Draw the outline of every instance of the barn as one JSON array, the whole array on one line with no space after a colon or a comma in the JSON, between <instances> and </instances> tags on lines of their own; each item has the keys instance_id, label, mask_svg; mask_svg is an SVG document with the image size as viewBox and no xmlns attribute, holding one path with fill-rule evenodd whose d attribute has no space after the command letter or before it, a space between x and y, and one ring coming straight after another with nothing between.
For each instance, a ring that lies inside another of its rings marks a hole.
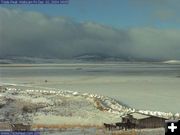
<instances>
[{"instance_id":1,"label":"barn","mask_svg":"<svg viewBox=\"0 0 180 135\"><path fill-rule=\"evenodd\" d=\"M136 124L136 128L157 128L164 127L165 121L166 119L167 121L167 119L155 116L150 115L142 114L138 112L134 112L132 113L131 113L123 117L122 116L122 121L123 123L127 123L129 122L134 123Z\"/></svg>"}]
</instances>

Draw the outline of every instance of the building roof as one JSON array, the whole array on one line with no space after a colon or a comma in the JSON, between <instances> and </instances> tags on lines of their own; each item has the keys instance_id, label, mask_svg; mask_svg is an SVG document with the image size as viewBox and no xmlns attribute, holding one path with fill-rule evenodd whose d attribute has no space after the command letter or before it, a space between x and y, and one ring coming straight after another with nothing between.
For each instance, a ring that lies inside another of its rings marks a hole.
<instances>
[{"instance_id":1,"label":"building roof","mask_svg":"<svg viewBox=\"0 0 180 135\"><path fill-rule=\"evenodd\" d=\"M148 118L153 117L164 119L167 119L165 118L156 116L145 114L144 114L137 112L133 112L128 114L124 117L126 117L130 118L131 115L134 119L140 120L138 119L144 119ZM128 115L129 115L129 116L128 117Z\"/></svg>"},{"instance_id":2,"label":"building roof","mask_svg":"<svg viewBox=\"0 0 180 135\"><path fill-rule=\"evenodd\" d=\"M151 117L151 116L139 113L135 112L130 114L133 118L138 119L143 119Z\"/></svg>"}]
</instances>

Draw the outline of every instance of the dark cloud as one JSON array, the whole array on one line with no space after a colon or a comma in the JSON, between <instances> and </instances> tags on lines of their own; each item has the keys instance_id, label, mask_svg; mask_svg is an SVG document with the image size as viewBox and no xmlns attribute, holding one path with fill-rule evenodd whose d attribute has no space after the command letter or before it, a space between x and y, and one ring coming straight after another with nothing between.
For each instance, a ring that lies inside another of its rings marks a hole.
<instances>
[{"instance_id":1,"label":"dark cloud","mask_svg":"<svg viewBox=\"0 0 180 135\"><path fill-rule=\"evenodd\" d=\"M109 56L120 57L125 57L140 58L144 59L148 58L159 59L180 59L180 30L174 30L172 29L164 30L152 28L135 28L127 30L116 29L114 28L90 22L79 23L72 20L68 18L62 17L49 17L40 13L34 12L26 12L19 10L12 10L4 8L0 8L0 26L4 26L0 30L0 37L2 38L0 44L0 57L13 56L40 57L68 58L73 58L79 55L86 54L97 54Z\"/></svg>"}]
</instances>

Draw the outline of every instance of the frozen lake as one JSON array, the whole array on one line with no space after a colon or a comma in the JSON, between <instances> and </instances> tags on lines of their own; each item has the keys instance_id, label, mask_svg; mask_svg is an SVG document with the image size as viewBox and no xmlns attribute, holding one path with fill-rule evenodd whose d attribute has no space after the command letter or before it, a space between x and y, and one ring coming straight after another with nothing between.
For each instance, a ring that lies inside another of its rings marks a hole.
<instances>
[{"instance_id":1,"label":"frozen lake","mask_svg":"<svg viewBox=\"0 0 180 135\"><path fill-rule=\"evenodd\" d=\"M124 103L128 105L137 109L145 109L161 111L170 112L180 112L179 101L180 103L180 65L173 65L157 63L132 63L98 64L92 64L83 63L79 64L59 64L33 65L29 64L13 65L0 65L0 83L10 83L23 85L35 87L45 87L62 89L82 92L95 93L115 98ZM44 81L47 80L47 82Z\"/></svg>"}]
</instances>

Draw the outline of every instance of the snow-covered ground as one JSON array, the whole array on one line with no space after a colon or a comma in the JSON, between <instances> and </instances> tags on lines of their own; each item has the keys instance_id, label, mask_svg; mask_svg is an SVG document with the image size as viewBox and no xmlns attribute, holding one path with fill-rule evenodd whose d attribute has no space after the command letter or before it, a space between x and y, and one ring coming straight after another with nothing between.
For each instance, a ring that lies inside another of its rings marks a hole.
<instances>
[{"instance_id":1,"label":"snow-covered ground","mask_svg":"<svg viewBox=\"0 0 180 135\"><path fill-rule=\"evenodd\" d=\"M60 134L63 135L67 135L71 134L76 135L90 134L88 135L96 134L103 135L111 133L119 133L125 131L116 131L118 130L110 131L102 128L103 123L113 123L122 121L120 116L128 113L136 111L140 111L140 112L168 118L172 117L172 113L155 112L151 111L136 110L121 104L115 100L111 98L103 96L90 94L91 93L82 93L71 91L53 90L27 89L22 87L18 89L18 86L0 86L0 121L3 122L22 123L26 124L29 123L33 125L68 125L81 126L78 128L71 128L65 127L60 130L50 130L41 129L41 134L45 135L47 134L56 135ZM138 134L151 135L160 135L164 133L164 129L155 129L151 130L149 129L147 130L128 131L130 134L134 132ZM89 125L89 128L82 126L86 126Z\"/></svg>"},{"instance_id":2,"label":"snow-covered ground","mask_svg":"<svg viewBox=\"0 0 180 135\"><path fill-rule=\"evenodd\" d=\"M108 96L131 106L138 109L171 112L180 112L180 109L177 107L180 100L179 96L180 94L179 88L180 90L180 65L176 64L152 63L106 63L98 64L88 63L73 64L67 64L14 64L0 65L0 82L4 84L10 83L11 84L15 84L29 86L33 89L47 88L51 88L76 91L83 93L92 93L100 95ZM47 80L47 83L44 82Z\"/></svg>"},{"instance_id":3,"label":"snow-covered ground","mask_svg":"<svg viewBox=\"0 0 180 135\"><path fill-rule=\"evenodd\" d=\"M135 63L126 63L116 64L110 63L112 64L72 64L38 65L6 65L0 66L0 83L2 87L0 89L0 121L16 121L33 123L34 125L43 123L67 125L85 125L102 126L103 123L109 123L120 122L122 115L135 111L161 117L170 118L174 115L175 118L180 119L178 104L180 101L179 94L180 96L180 78L179 80L180 72L180 65L170 64L151 64L143 63L139 64ZM85 134L94 134L94 132L105 133L98 128L82 128L78 129L76 128L72 130L68 128L65 132L61 130L61 134L83 134L86 132L90 132ZM146 131L140 133L147 135L154 133L146 130ZM159 131L153 131L160 135L165 133L164 132L157 130ZM59 130L58 132L53 132L53 134L59 134ZM49 134L48 132L44 132L44 134Z\"/></svg>"},{"instance_id":4,"label":"snow-covered ground","mask_svg":"<svg viewBox=\"0 0 180 135\"><path fill-rule=\"evenodd\" d=\"M139 110L134 109L121 104L117 101L109 97L101 96L88 93L80 93L72 91L52 90L28 89L19 88L15 88L15 86L10 86L8 87L2 87L0 95L0 117L4 119L4 121L9 120L13 121L17 121L17 119L21 119L30 117L31 121L32 119L35 124L40 124L44 123L51 124L89 124L102 125L103 122L109 123L113 123L118 122L122 119L120 117L126 114L137 111L143 113L170 119L173 115L173 113L170 113ZM179 114L177 112L176 116L179 118Z\"/></svg>"},{"instance_id":5,"label":"snow-covered ground","mask_svg":"<svg viewBox=\"0 0 180 135\"><path fill-rule=\"evenodd\" d=\"M162 63L169 64L180 64L180 60L167 60L169 61L165 61Z\"/></svg>"},{"instance_id":6,"label":"snow-covered ground","mask_svg":"<svg viewBox=\"0 0 180 135\"><path fill-rule=\"evenodd\" d=\"M18 119L23 119L23 117L30 117L30 119L33 119L33 123L38 124L46 123L49 124L89 124L102 125L103 122L108 122L108 123L121 121L120 116L126 113L130 112L134 110L125 106L121 105L113 99L107 97L101 96L85 93L81 94L77 92L69 91L46 90L30 89L20 89L12 87L2 87L0 95L0 117L5 119L5 121L11 119L13 120L15 114L17 119L14 120L15 122ZM21 115L24 112L25 116ZM8 112L8 116L6 116L7 114Z\"/></svg>"}]
</instances>

